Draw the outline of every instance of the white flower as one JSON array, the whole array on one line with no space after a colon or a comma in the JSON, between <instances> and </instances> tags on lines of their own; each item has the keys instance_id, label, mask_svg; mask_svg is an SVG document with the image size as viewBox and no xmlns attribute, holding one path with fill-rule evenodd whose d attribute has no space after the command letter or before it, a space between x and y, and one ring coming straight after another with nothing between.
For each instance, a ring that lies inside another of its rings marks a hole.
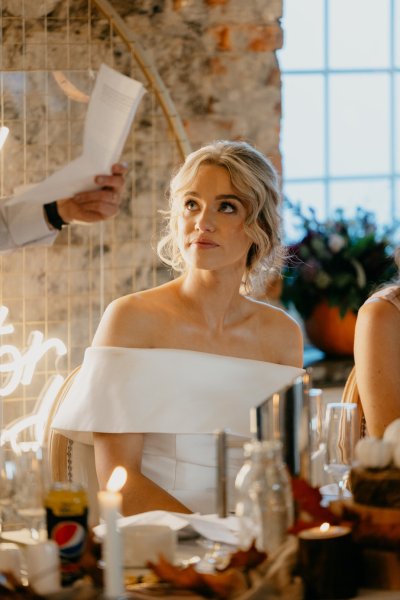
<instances>
[{"instance_id":1,"label":"white flower","mask_svg":"<svg viewBox=\"0 0 400 600\"><path fill-rule=\"evenodd\" d=\"M367 279L365 271L363 267L359 261L355 259L351 259L350 263L354 266L356 273L356 277L357 285L361 288L365 287L367 283Z\"/></svg>"},{"instance_id":2,"label":"white flower","mask_svg":"<svg viewBox=\"0 0 400 600\"><path fill-rule=\"evenodd\" d=\"M346 245L346 241L344 237L336 233L334 233L329 236L328 243L329 248L333 253L337 253L338 252Z\"/></svg>"}]
</instances>

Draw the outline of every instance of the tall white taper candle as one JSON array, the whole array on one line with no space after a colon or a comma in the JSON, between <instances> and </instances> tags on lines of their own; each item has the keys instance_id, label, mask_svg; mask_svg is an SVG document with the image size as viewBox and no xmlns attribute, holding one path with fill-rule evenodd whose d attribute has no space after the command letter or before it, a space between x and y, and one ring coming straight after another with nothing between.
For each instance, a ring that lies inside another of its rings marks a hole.
<instances>
[{"instance_id":1,"label":"tall white taper candle","mask_svg":"<svg viewBox=\"0 0 400 600\"><path fill-rule=\"evenodd\" d=\"M103 543L103 557L105 564L105 588L104 592L106 597L115 599L123 595L124 591L122 559L122 544L117 524L117 520L122 511L122 496L119 491L123 486L126 480L126 470L121 467L116 467L113 472L107 485L107 490L98 492L98 500L101 518L103 519L106 527L106 532Z\"/></svg>"}]
</instances>

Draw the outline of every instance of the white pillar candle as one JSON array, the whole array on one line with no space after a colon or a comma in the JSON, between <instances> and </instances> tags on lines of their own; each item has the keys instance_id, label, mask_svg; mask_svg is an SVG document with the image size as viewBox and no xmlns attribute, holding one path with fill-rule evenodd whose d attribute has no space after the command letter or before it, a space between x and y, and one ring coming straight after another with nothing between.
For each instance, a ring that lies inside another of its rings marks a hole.
<instances>
[{"instance_id":1,"label":"white pillar candle","mask_svg":"<svg viewBox=\"0 0 400 600\"><path fill-rule=\"evenodd\" d=\"M103 542L103 557L105 564L105 596L108 598L117 598L123 595L124 589L122 559L122 544L119 530L117 524L117 520L120 515L122 507L122 496L119 491L125 483L127 475L126 470L122 467L116 467L113 472L107 484L107 490L98 492L98 500L101 518L103 519L106 527L106 533Z\"/></svg>"}]
</instances>

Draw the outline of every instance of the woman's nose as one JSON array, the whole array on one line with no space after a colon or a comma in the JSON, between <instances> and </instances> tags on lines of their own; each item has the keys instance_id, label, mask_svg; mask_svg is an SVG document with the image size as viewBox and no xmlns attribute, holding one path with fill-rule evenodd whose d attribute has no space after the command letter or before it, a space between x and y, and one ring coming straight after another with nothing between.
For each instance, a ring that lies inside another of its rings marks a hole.
<instances>
[{"instance_id":1,"label":"woman's nose","mask_svg":"<svg viewBox=\"0 0 400 600\"><path fill-rule=\"evenodd\" d=\"M207 210L203 210L198 216L196 223L196 229L200 231L215 231L215 221L214 217L211 212L212 211Z\"/></svg>"}]
</instances>

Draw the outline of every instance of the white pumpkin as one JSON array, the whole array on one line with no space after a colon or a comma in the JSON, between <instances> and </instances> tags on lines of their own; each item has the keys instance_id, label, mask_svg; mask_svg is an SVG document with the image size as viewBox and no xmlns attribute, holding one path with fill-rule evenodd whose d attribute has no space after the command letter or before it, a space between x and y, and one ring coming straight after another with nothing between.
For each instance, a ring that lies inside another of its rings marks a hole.
<instances>
[{"instance_id":1,"label":"white pumpkin","mask_svg":"<svg viewBox=\"0 0 400 600\"><path fill-rule=\"evenodd\" d=\"M393 459L394 465L398 468L400 468L400 443L398 443L393 449Z\"/></svg>"},{"instance_id":2,"label":"white pumpkin","mask_svg":"<svg viewBox=\"0 0 400 600\"><path fill-rule=\"evenodd\" d=\"M360 466L367 468L382 469L388 466L392 460L393 452L392 445L388 442L378 438L370 436L361 439L356 443L355 454Z\"/></svg>"},{"instance_id":3,"label":"white pumpkin","mask_svg":"<svg viewBox=\"0 0 400 600\"><path fill-rule=\"evenodd\" d=\"M391 422L386 428L383 435L383 439L387 442L389 442L394 445L400 444L400 417Z\"/></svg>"}]
</instances>

